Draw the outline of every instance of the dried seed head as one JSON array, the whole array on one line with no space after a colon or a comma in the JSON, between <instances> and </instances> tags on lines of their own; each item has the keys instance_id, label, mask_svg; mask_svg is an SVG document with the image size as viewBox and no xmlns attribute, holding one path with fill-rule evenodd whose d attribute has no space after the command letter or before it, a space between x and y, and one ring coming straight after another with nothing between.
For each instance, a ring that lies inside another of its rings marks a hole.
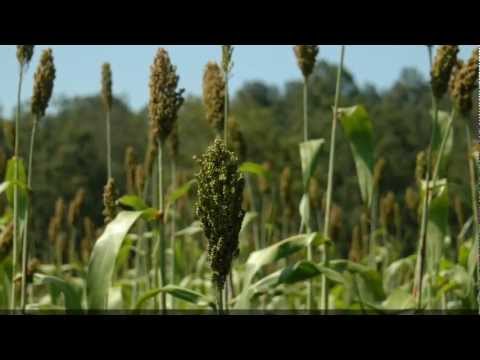
<instances>
[{"instance_id":1,"label":"dried seed head","mask_svg":"<svg viewBox=\"0 0 480 360\"><path fill-rule=\"evenodd\" d=\"M224 287L226 277L230 271L233 258L238 254L238 239L240 229L245 213L242 209L242 202L244 186L244 178L238 170L238 161L234 153L226 149L224 142L217 138L203 156L197 160L201 170L195 175L198 182L196 212L204 227L205 234L208 239L208 260L214 275L213 279L219 288Z\"/></svg>"},{"instance_id":2,"label":"dried seed head","mask_svg":"<svg viewBox=\"0 0 480 360\"><path fill-rule=\"evenodd\" d=\"M43 51L40 62L34 77L34 82L33 93L31 103L31 112L40 118L44 116L50 100L53 91L54 81L56 76L56 72L52 50L50 48Z\"/></svg>"},{"instance_id":3,"label":"dried seed head","mask_svg":"<svg viewBox=\"0 0 480 360\"><path fill-rule=\"evenodd\" d=\"M84 263L88 262L95 240L95 225L89 217L85 217L83 222L84 232L84 236L81 242L81 256Z\"/></svg>"},{"instance_id":4,"label":"dried seed head","mask_svg":"<svg viewBox=\"0 0 480 360\"><path fill-rule=\"evenodd\" d=\"M391 224L394 216L395 198L395 196L393 192L388 192L386 196L383 197L380 201L380 221L382 225L382 226L386 228L389 224Z\"/></svg>"},{"instance_id":5,"label":"dried seed head","mask_svg":"<svg viewBox=\"0 0 480 360\"><path fill-rule=\"evenodd\" d=\"M382 156L376 163L374 167L373 178L374 187L376 188L379 186L383 173L386 163L385 159Z\"/></svg>"},{"instance_id":6,"label":"dried seed head","mask_svg":"<svg viewBox=\"0 0 480 360\"><path fill-rule=\"evenodd\" d=\"M426 169L426 158L425 153L426 152L422 151L417 154L416 163L415 176L418 183L419 183L424 180Z\"/></svg>"},{"instance_id":7,"label":"dried seed head","mask_svg":"<svg viewBox=\"0 0 480 360\"><path fill-rule=\"evenodd\" d=\"M418 205L419 198L417 193L410 187L408 187L405 194L405 203L408 209L416 213Z\"/></svg>"},{"instance_id":8,"label":"dried seed head","mask_svg":"<svg viewBox=\"0 0 480 360\"><path fill-rule=\"evenodd\" d=\"M69 226L74 226L78 220L79 220L81 211L85 201L86 191L82 188L76 192L74 199L70 202L68 212L67 221Z\"/></svg>"},{"instance_id":9,"label":"dried seed head","mask_svg":"<svg viewBox=\"0 0 480 360\"><path fill-rule=\"evenodd\" d=\"M21 66L22 65L28 65L30 62L33 55L34 49L34 45L17 45L17 54L16 52L17 59Z\"/></svg>"},{"instance_id":10,"label":"dried seed head","mask_svg":"<svg viewBox=\"0 0 480 360\"><path fill-rule=\"evenodd\" d=\"M263 194L267 194L269 193L271 189L269 180L266 176L262 175L258 175L258 186L260 190ZM272 166L271 162L268 161L263 163L263 167L268 174L272 170Z\"/></svg>"},{"instance_id":11,"label":"dried seed head","mask_svg":"<svg viewBox=\"0 0 480 360\"><path fill-rule=\"evenodd\" d=\"M342 209L339 206L335 205L331 207L331 212L330 233L330 237L332 241L334 241L338 240L340 231L341 231L342 227L342 223L343 213Z\"/></svg>"},{"instance_id":12,"label":"dried seed head","mask_svg":"<svg viewBox=\"0 0 480 360\"><path fill-rule=\"evenodd\" d=\"M152 132L149 132L148 144L146 153L145 157L144 168L145 173L149 176L152 174L153 169L155 162L156 164L156 159L158 151L158 144Z\"/></svg>"},{"instance_id":13,"label":"dried seed head","mask_svg":"<svg viewBox=\"0 0 480 360\"><path fill-rule=\"evenodd\" d=\"M438 48L432 67L431 74L431 82L433 93L436 99L441 99L446 92L448 88L448 84L450 79L451 73L457 61L457 56L460 48L456 45L443 45Z\"/></svg>"},{"instance_id":14,"label":"dried seed head","mask_svg":"<svg viewBox=\"0 0 480 360\"><path fill-rule=\"evenodd\" d=\"M465 66L465 62L461 59L457 59L457 61L455 65L452 70L449 82L449 94L452 99L453 99L453 95L455 91L456 82L458 74L459 71Z\"/></svg>"},{"instance_id":15,"label":"dried seed head","mask_svg":"<svg viewBox=\"0 0 480 360\"><path fill-rule=\"evenodd\" d=\"M230 73L232 69L234 64L232 60L233 56L234 47L231 45L222 45L222 69L225 76L226 77Z\"/></svg>"},{"instance_id":16,"label":"dried seed head","mask_svg":"<svg viewBox=\"0 0 480 360\"><path fill-rule=\"evenodd\" d=\"M16 131L14 123L10 121L7 121L3 122L3 129L6 140L6 143L10 149L14 149L15 139L15 131Z\"/></svg>"},{"instance_id":17,"label":"dried seed head","mask_svg":"<svg viewBox=\"0 0 480 360\"><path fill-rule=\"evenodd\" d=\"M124 168L126 175L126 181L127 193L132 195L135 191L135 180L136 164L136 160L134 148L131 146L126 147L125 158Z\"/></svg>"},{"instance_id":18,"label":"dried seed head","mask_svg":"<svg viewBox=\"0 0 480 360\"><path fill-rule=\"evenodd\" d=\"M297 63L305 79L308 79L312 73L315 66L316 61L319 51L318 45L296 45L294 48L294 52L297 59Z\"/></svg>"},{"instance_id":19,"label":"dried seed head","mask_svg":"<svg viewBox=\"0 0 480 360\"><path fill-rule=\"evenodd\" d=\"M222 133L224 122L225 92L225 84L220 67L215 62L209 62L206 67L203 79L203 101L205 106L207 119L211 127L215 129L220 134Z\"/></svg>"},{"instance_id":20,"label":"dried seed head","mask_svg":"<svg viewBox=\"0 0 480 360\"><path fill-rule=\"evenodd\" d=\"M1 147L0 150L0 176L2 179L5 172L7 163L7 157L3 149Z\"/></svg>"},{"instance_id":21,"label":"dried seed head","mask_svg":"<svg viewBox=\"0 0 480 360\"><path fill-rule=\"evenodd\" d=\"M452 79L453 83L451 87L451 95L456 108L464 115L468 114L472 108L472 96L474 91L478 86L478 74L479 70L478 66L479 62L478 54L479 50L475 48L471 57L467 63L459 68L455 73L455 77Z\"/></svg>"},{"instance_id":22,"label":"dried seed head","mask_svg":"<svg viewBox=\"0 0 480 360\"><path fill-rule=\"evenodd\" d=\"M239 162L242 163L246 161L247 157L247 145L242 132L241 131L238 122L234 118L230 118L229 123L229 132L230 140L229 145L230 143L231 150L235 152L239 159Z\"/></svg>"},{"instance_id":23,"label":"dried seed head","mask_svg":"<svg viewBox=\"0 0 480 360\"><path fill-rule=\"evenodd\" d=\"M352 238L349 253L349 259L354 262L360 262L362 249L361 248L361 232L360 228L357 224L353 229L352 234Z\"/></svg>"},{"instance_id":24,"label":"dried seed head","mask_svg":"<svg viewBox=\"0 0 480 360\"><path fill-rule=\"evenodd\" d=\"M110 178L107 183L107 184L104 188L103 198L104 210L103 212L105 225L113 220L117 216L117 211L115 202L117 197L117 193L114 179Z\"/></svg>"},{"instance_id":25,"label":"dried seed head","mask_svg":"<svg viewBox=\"0 0 480 360\"><path fill-rule=\"evenodd\" d=\"M138 195L142 195L144 190L145 184L145 176L144 167L140 165L137 165L135 171L135 188Z\"/></svg>"},{"instance_id":26,"label":"dried seed head","mask_svg":"<svg viewBox=\"0 0 480 360\"><path fill-rule=\"evenodd\" d=\"M102 75L101 86L101 94L102 100L104 107L107 112L111 110L112 106L112 97L113 99L112 90L112 73L111 68L109 63L104 63L102 66L101 77Z\"/></svg>"},{"instance_id":27,"label":"dried seed head","mask_svg":"<svg viewBox=\"0 0 480 360\"><path fill-rule=\"evenodd\" d=\"M310 179L308 191L309 195L310 203L313 209L317 209L320 210L322 206L322 204L323 194L319 183L317 179L318 178L313 177Z\"/></svg>"},{"instance_id":28,"label":"dried seed head","mask_svg":"<svg viewBox=\"0 0 480 360\"><path fill-rule=\"evenodd\" d=\"M172 65L168 54L165 49L159 49L151 67L151 73L149 86L150 90L149 111L150 129L156 141L164 142L170 134L177 119L178 112L184 101L183 95L184 89L177 90L178 86L179 78L176 73L176 67Z\"/></svg>"},{"instance_id":29,"label":"dried seed head","mask_svg":"<svg viewBox=\"0 0 480 360\"><path fill-rule=\"evenodd\" d=\"M168 139L168 143L171 157L172 159L176 160L178 156L179 145L178 126L176 123Z\"/></svg>"},{"instance_id":30,"label":"dried seed head","mask_svg":"<svg viewBox=\"0 0 480 360\"><path fill-rule=\"evenodd\" d=\"M10 252L10 250L13 244L12 239L13 241L13 222L11 222L6 225L4 229L0 235L0 261L4 259Z\"/></svg>"}]
</instances>

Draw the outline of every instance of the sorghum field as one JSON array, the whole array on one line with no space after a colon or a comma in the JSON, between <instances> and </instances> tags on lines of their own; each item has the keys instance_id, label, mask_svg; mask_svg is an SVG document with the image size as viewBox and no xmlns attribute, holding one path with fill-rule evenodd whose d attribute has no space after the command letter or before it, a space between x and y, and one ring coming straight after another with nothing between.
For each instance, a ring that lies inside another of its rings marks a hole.
<instances>
[{"instance_id":1,"label":"sorghum field","mask_svg":"<svg viewBox=\"0 0 480 360\"><path fill-rule=\"evenodd\" d=\"M202 97L187 96L168 52L160 47L145 72L150 74L148 107L135 113L115 93L115 74L107 62L91 78L101 78L97 96L61 99L56 114L48 115L57 76L54 51L43 49L38 64L32 61L35 45L17 45L18 87L8 90L19 95L14 117L1 120L0 157L0 309L23 313L118 312L169 314L187 310L208 314L234 314L238 311L353 311L360 314L411 313L430 311L479 311L479 240L478 191L480 164L478 138L478 48L467 59L460 59L458 45L425 45L425 61L431 64L430 78L424 79L413 69L404 70L392 88L380 91L373 86L358 87L345 64L350 47L339 45L336 65L322 60L321 45L294 45L291 54L298 64L298 81L288 83L282 91L259 81L247 83L235 95L229 95L229 81L235 70L235 45L218 46L218 61L204 65ZM23 97L22 85L27 77L33 77L32 98Z\"/></svg>"}]
</instances>

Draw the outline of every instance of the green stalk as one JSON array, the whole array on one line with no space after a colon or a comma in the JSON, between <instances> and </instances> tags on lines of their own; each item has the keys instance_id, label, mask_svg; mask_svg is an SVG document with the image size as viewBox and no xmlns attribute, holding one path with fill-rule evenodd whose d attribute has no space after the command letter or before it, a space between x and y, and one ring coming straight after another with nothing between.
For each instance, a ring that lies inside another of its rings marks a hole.
<instances>
[{"instance_id":1,"label":"green stalk","mask_svg":"<svg viewBox=\"0 0 480 360\"><path fill-rule=\"evenodd\" d=\"M424 270L424 265L426 253L426 246L428 225L428 221L430 190L430 176L431 168L432 146L435 136L438 119L438 110L437 101L433 93L433 88L432 90L432 105L434 116L434 124L432 127L431 139L427 154L427 161L426 180L425 178L426 186L425 195L422 207L422 218L420 236L420 242L418 250L416 276L417 279L414 286L414 293L417 298L417 309L421 309L422 299L423 280ZM430 67L432 67L432 50L429 46L429 51Z\"/></svg>"},{"instance_id":2,"label":"green stalk","mask_svg":"<svg viewBox=\"0 0 480 360\"><path fill-rule=\"evenodd\" d=\"M217 305L217 313L218 315L222 315L223 313L223 291L222 287L218 284L216 284L216 289L217 297L216 295Z\"/></svg>"},{"instance_id":3,"label":"green stalk","mask_svg":"<svg viewBox=\"0 0 480 360\"><path fill-rule=\"evenodd\" d=\"M15 277L16 273L17 247L19 232L18 203L18 179L19 175L18 171L19 147L20 126L21 98L21 93L23 78L24 66L22 62L20 65L18 87L15 132L14 151L15 165L14 180L15 178L14 191L14 211L13 234L13 243L12 266L11 300L11 309L15 310Z\"/></svg>"},{"instance_id":4,"label":"green stalk","mask_svg":"<svg viewBox=\"0 0 480 360\"><path fill-rule=\"evenodd\" d=\"M448 124L447 125L447 129L445 135L442 139L441 145L439 151L435 165L432 178L433 187L435 188L438 177L439 170L446 145L448 138L453 126L453 122L456 114L455 109L454 107L450 115Z\"/></svg>"},{"instance_id":5,"label":"green stalk","mask_svg":"<svg viewBox=\"0 0 480 360\"><path fill-rule=\"evenodd\" d=\"M473 246L477 245L477 281L478 295L479 315L480 313L480 230L478 214L478 209L477 207L480 200L477 193L477 189L478 183L475 178L475 163L470 154L472 147L469 127L465 124L468 150L469 168L471 194L473 217L474 240ZM477 166L479 166L479 161L477 158Z\"/></svg>"},{"instance_id":6,"label":"green stalk","mask_svg":"<svg viewBox=\"0 0 480 360\"><path fill-rule=\"evenodd\" d=\"M23 242L22 259L22 269L21 292L21 308L24 312L26 305L26 286L27 288L26 279L27 268L28 252L28 236L29 222L30 204L26 211L26 219ZM33 159L35 139L37 126L39 121L39 117L40 116L36 115L33 121L30 143L29 158L27 178L27 185L28 191L32 191L32 177Z\"/></svg>"},{"instance_id":7,"label":"green stalk","mask_svg":"<svg viewBox=\"0 0 480 360\"><path fill-rule=\"evenodd\" d=\"M171 284L175 284L175 258L176 248L175 244L176 222L176 204L174 203L171 205L172 209L171 232L170 245L172 253L171 262ZM172 157L171 162L171 173L173 189L174 192L177 186L176 181L176 161ZM174 297L172 297L172 308L174 308Z\"/></svg>"},{"instance_id":8,"label":"green stalk","mask_svg":"<svg viewBox=\"0 0 480 360\"><path fill-rule=\"evenodd\" d=\"M227 72L225 75L225 97L224 102L225 100L224 111L224 139L225 145L228 149L228 125L229 105L229 75Z\"/></svg>"},{"instance_id":9,"label":"green stalk","mask_svg":"<svg viewBox=\"0 0 480 360\"><path fill-rule=\"evenodd\" d=\"M163 188L163 140L158 145L158 202L159 210L162 214L162 220L158 222L157 241L157 245L159 245L160 254L159 255L160 266L158 270L158 261L155 271L160 270L160 287L164 287L167 282L166 276L165 251L165 235L164 220L165 214L163 214L164 209ZM165 314L166 308L166 293L162 291L161 296L161 309Z\"/></svg>"},{"instance_id":10,"label":"green stalk","mask_svg":"<svg viewBox=\"0 0 480 360\"><path fill-rule=\"evenodd\" d=\"M376 249L376 239L375 235L376 225L377 214L378 196L378 189L374 188L372 199L371 212L370 243L369 255L370 259L370 266L375 269L376 269L375 253ZM384 228L384 235L387 230L388 229Z\"/></svg>"},{"instance_id":11,"label":"green stalk","mask_svg":"<svg viewBox=\"0 0 480 360\"><path fill-rule=\"evenodd\" d=\"M153 259L149 256L149 262L148 266L149 270L149 275L151 270L153 270L153 278L151 282L151 288L155 289L159 288L160 284L158 270L158 257L157 253L158 249L158 242L159 238L158 229L155 235L155 243L153 243L153 239L149 239L148 244L149 250L148 254L153 254ZM152 171L151 193L152 199L152 203L153 207L157 209L159 208L158 197L158 177L157 164L155 161ZM156 296L153 298L154 302L154 309L158 311L158 297Z\"/></svg>"},{"instance_id":12,"label":"green stalk","mask_svg":"<svg viewBox=\"0 0 480 360\"><path fill-rule=\"evenodd\" d=\"M112 178L112 174L111 153L111 134L110 113L110 109L108 109L106 113L106 126L107 154L107 167L108 179Z\"/></svg>"},{"instance_id":13,"label":"green stalk","mask_svg":"<svg viewBox=\"0 0 480 360\"><path fill-rule=\"evenodd\" d=\"M345 53L345 45L342 45L341 50L341 56L340 65L338 69L336 87L334 110L331 135L329 161L326 207L325 211L324 232L324 237L328 238L329 234L330 216L333 185L333 179L335 156L335 150L336 132L338 112L341 88L341 80L343 72ZM324 310L328 311L328 285L326 276L322 274L321 278L322 280L322 291L321 302ZM324 266L328 264L328 258L327 247L323 244L322 249Z\"/></svg>"}]
</instances>

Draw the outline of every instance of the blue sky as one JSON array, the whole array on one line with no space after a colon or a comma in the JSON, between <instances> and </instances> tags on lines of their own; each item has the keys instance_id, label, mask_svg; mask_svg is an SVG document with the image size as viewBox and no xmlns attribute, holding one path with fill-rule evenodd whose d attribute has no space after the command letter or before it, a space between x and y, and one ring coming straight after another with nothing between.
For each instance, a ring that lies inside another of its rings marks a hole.
<instances>
[{"instance_id":1,"label":"blue sky","mask_svg":"<svg viewBox=\"0 0 480 360\"><path fill-rule=\"evenodd\" d=\"M38 45L35 50L35 54L27 74L22 98L27 99L31 96L33 74L42 49L49 47L53 49L57 71L57 78L54 90L54 98L61 95L69 96L94 94L100 90L100 67L103 62L108 61L112 66L115 95L124 97L134 110L138 110L147 103L149 68L158 47L164 47L168 50L180 76L180 85L186 89L187 93L200 95L203 70L208 60L220 60L220 47L216 45L177 45L170 46L154 45L150 46L128 45L94 45L90 46L66 45ZM390 86L398 77L402 68L409 66L413 66L426 76L428 75L428 61L426 48L422 45L356 45L347 47L346 58L346 65L353 74L358 84L372 83L381 89ZM231 86L234 91L250 80L262 80L270 84L281 86L287 81L300 78L300 74L296 64L291 45L240 45L235 47L234 59L235 65ZM0 45L0 58L2 62L0 69L0 104L4 116L11 116L16 100L16 92L18 69L15 53L15 45ZM332 62L339 62L340 46L320 46L320 57ZM461 58L469 58L474 45L462 46Z\"/></svg>"}]
</instances>

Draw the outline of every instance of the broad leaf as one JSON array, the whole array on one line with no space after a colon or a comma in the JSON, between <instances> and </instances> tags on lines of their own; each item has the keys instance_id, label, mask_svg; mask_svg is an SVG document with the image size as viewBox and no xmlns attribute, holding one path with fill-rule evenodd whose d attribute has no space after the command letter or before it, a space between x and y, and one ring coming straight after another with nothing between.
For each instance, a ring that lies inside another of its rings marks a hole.
<instances>
[{"instance_id":1,"label":"broad leaf","mask_svg":"<svg viewBox=\"0 0 480 360\"><path fill-rule=\"evenodd\" d=\"M339 109L340 115L340 121L343 127L344 132L350 143L352 150L356 167L359 184L363 201L368 207L371 204L373 189L374 148L373 127L371 120L366 110L361 104L350 108L345 108Z\"/></svg>"},{"instance_id":2,"label":"broad leaf","mask_svg":"<svg viewBox=\"0 0 480 360\"><path fill-rule=\"evenodd\" d=\"M142 308L148 301L156 296L161 293L167 293L172 296L176 298L198 306L209 306L213 309L215 309L215 305L209 298L202 294L198 292L185 288L177 286L171 285L164 286L166 287L151 290L145 293L138 301L135 307L136 310L142 309Z\"/></svg>"},{"instance_id":3,"label":"broad leaf","mask_svg":"<svg viewBox=\"0 0 480 360\"><path fill-rule=\"evenodd\" d=\"M196 180L190 180L190 181L183 185L177 189L172 193L171 193L167 199L167 204L172 204L176 202L179 199L188 194L188 193L192 187L192 186L196 184Z\"/></svg>"},{"instance_id":4,"label":"broad leaf","mask_svg":"<svg viewBox=\"0 0 480 360\"><path fill-rule=\"evenodd\" d=\"M453 146L454 129L453 126L448 127L451 115L444 111L438 111L438 118L435 131L435 136L432 143L432 148L433 154L438 154L443 140L446 136L446 140L440 165L439 172L439 176L444 176L445 174L446 168ZM432 119L434 119L433 112L432 115Z\"/></svg>"},{"instance_id":5,"label":"broad leaf","mask_svg":"<svg viewBox=\"0 0 480 360\"><path fill-rule=\"evenodd\" d=\"M255 212L247 212L244 217L242 223L240 231L240 234L243 234L248 227L258 216L259 215Z\"/></svg>"},{"instance_id":6,"label":"broad leaf","mask_svg":"<svg viewBox=\"0 0 480 360\"><path fill-rule=\"evenodd\" d=\"M137 196L131 195L128 195L121 197L117 202L119 205L129 209L129 210L140 211L147 209L148 206L145 204L144 200Z\"/></svg>"},{"instance_id":7,"label":"broad leaf","mask_svg":"<svg viewBox=\"0 0 480 360\"><path fill-rule=\"evenodd\" d=\"M108 290L110 286L118 253L125 238L131 228L142 215L142 211L135 211L131 212L120 212L115 219L108 224L104 232L96 242L94 246L88 268L87 281L87 295L88 309L93 310L105 310L108 303Z\"/></svg>"},{"instance_id":8,"label":"broad leaf","mask_svg":"<svg viewBox=\"0 0 480 360\"><path fill-rule=\"evenodd\" d=\"M242 173L247 173L256 175L261 177L265 177L268 181L270 178L270 172L265 169L265 167L259 164L251 162L246 162L242 164L241 164L238 170Z\"/></svg>"},{"instance_id":9,"label":"broad leaf","mask_svg":"<svg viewBox=\"0 0 480 360\"><path fill-rule=\"evenodd\" d=\"M286 268L282 271L278 280L278 284L289 284L289 285L304 281L315 277L319 275L324 274L327 278L333 282L340 283L344 283L343 277L340 273L325 266L312 263L312 262L303 260L292 266Z\"/></svg>"},{"instance_id":10,"label":"broad leaf","mask_svg":"<svg viewBox=\"0 0 480 360\"><path fill-rule=\"evenodd\" d=\"M196 221L186 228L175 233L176 238L177 237L188 236L192 236L203 232L203 226L201 222L200 221Z\"/></svg>"},{"instance_id":11,"label":"broad leaf","mask_svg":"<svg viewBox=\"0 0 480 360\"><path fill-rule=\"evenodd\" d=\"M311 140L300 144L300 152L303 180L304 191L306 192L308 188L308 184L315 171L319 159L320 151L324 143L324 139L319 139L315 140Z\"/></svg>"},{"instance_id":12,"label":"broad leaf","mask_svg":"<svg viewBox=\"0 0 480 360\"><path fill-rule=\"evenodd\" d=\"M54 292L62 293L64 297L65 306L66 310L81 310L82 308L81 301L82 303L82 289L60 278L54 276L50 276L36 273L34 277L36 284L41 285L47 285L51 287Z\"/></svg>"}]
</instances>

